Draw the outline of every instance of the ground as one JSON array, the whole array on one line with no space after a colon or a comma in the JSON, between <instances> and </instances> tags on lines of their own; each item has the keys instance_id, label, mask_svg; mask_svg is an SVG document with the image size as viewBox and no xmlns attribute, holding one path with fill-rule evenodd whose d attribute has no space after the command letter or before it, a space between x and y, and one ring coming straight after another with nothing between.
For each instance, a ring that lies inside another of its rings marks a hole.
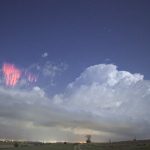
<instances>
[{"instance_id":1,"label":"ground","mask_svg":"<svg viewBox=\"0 0 150 150\"><path fill-rule=\"evenodd\" d=\"M108 143L92 143L88 144L70 143L65 144L61 143L49 144L20 144L20 142L18 147L13 147L15 146L11 143L1 143L0 146L0 150L150 150L150 141L148 140L144 141L130 141L126 142Z\"/></svg>"}]
</instances>

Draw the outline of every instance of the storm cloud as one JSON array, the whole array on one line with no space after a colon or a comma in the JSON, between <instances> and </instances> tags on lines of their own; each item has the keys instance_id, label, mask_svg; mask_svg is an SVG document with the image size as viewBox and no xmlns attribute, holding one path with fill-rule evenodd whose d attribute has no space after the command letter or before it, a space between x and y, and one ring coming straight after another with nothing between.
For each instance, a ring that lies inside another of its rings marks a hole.
<instances>
[{"instance_id":1,"label":"storm cloud","mask_svg":"<svg viewBox=\"0 0 150 150\"><path fill-rule=\"evenodd\" d=\"M69 83L63 93L57 93L51 97L48 96L43 87L35 87L31 90L27 89L11 88L7 88L3 86L0 87L0 130L2 137L8 138L34 140L43 140L60 141L64 140L73 141L78 141L83 140L86 134L91 134L95 141L105 141L111 138L112 140L131 139L135 137L140 138L149 138L150 124L150 114L149 110L150 100L150 81L144 80L144 76L139 73L133 74L127 71L122 71L118 70L117 66L112 64L99 64L97 65L91 66L85 69L73 82Z\"/></svg>"}]
</instances>

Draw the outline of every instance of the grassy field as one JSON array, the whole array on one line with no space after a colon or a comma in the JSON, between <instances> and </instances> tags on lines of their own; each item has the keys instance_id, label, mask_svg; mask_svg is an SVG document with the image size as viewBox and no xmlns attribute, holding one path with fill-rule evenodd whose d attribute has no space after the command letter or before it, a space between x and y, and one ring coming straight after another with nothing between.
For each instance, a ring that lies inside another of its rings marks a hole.
<instances>
[{"instance_id":1,"label":"grassy field","mask_svg":"<svg viewBox=\"0 0 150 150\"><path fill-rule=\"evenodd\" d=\"M138 141L134 142L126 142L110 143L111 144L106 143L100 144L100 143L82 144L65 144L61 143L51 144L33 145L19 145L19 146L15 148L12 144L4 145L5 144L0 144L0 150L150 150L150 141Z\"/></svg>"},{"instance_id":2,"label":"grassy field","mask_svg":"<svg viewBox=\"0 0 150 150\"><path fill-rule=\"evenodd\" d=\"M74 150L74 145L72 144L45 144L41 145L34 145L26 146L12 147L4 148L0 148L0 150Z\"/></svg>"},{"instance_id":3,"label":"grassy field","mask_svg":"<svg viewBox=\"0 0 150 150\"><path fill-rule=\"evenodd\" d=\"M86 144L80 145L80 150L150 150L150 143L135 143L131 142L133 143L120 143L104 144Z\"/></svg>"}]
</instances>

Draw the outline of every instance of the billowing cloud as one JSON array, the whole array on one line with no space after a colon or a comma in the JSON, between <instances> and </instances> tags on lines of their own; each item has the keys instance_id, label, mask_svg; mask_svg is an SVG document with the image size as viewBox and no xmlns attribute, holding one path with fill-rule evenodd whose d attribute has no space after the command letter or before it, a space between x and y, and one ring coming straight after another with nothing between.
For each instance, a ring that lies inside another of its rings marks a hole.
<instances>
[{"instance_id":1,"label":"billowing cloud","mask_svg":"<svg viewBox=\"0 0 150 150\"><path fill-rule=\"evenodd\" d=\"M137 135L138 137L147 136L147 132L149 129L150 120L148 116L150 115L149 111L150 97L150 82L145 80L144 81L144 76L138 73L132 74L126 71L119 71L115 65L111 64L105 65L107 64L102 64L89 67L73 82L69 84L64 94L59 95L55 96L55 102L65 106L65 108L76 113L78 112L82 114L85 114L90 117L86 120L87 122L85 126L88 128L95 129L101 132L107 132L126 137L131 138Z\"/></svg>"},{"instance_id":2,"label":"billowing cloud","mask_svg":"<svg viewBox=\"0 0 150 150\"><path fill-rule=\"evenodd\" d=\"M0 87L0 129L1 135L10 138L16 138L42 140L42 139L49 140L60 140L79 141L83 139L85 134L92 134L95 141L105 141L111 138L112 140L131 139L135 137L140 138L149 138L150 124L150 114L149 110L150 100L150 81L144 79L143 75L137 73L133 74L127 71L119 71L115 65L111 64L100 64L98 65L90 66L83 71L80 76L71 83L69 83L64 92L60 94L56 93L53 97L48 97L44 90L40 87L36 86L31 90L11 89L7 89L3 87Z\"/></svg>"}]
</instances>

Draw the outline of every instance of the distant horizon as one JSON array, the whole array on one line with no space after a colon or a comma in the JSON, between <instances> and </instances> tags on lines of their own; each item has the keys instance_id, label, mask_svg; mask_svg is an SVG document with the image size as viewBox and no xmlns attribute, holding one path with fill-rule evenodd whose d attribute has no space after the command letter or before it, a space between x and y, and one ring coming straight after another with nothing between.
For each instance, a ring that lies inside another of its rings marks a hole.
<instances>
[{"instance_id":1,"label":"distant horizon","mask_svg":"<svg viewBox=\"0 0 150 150\"><path fill-rule=\"evenodd\" d=\"M85 138L85 141L43 141L45 140L41 141L43 140L37 141L32 140L34 141L30 140L32 141L28 140L30 141L27 140L17 140L13 139L15 140L9 139L0 139L0 142L25 142L29 143L27 142L39 143L39 142L44 144L53 143L60 143L64 144L65 142L65 144L70 143L75 143L86 144L87 143ZM91 143L108 143L112 142L110 143L123 142L134 142L138 141L136 142L141 141L150 141L150 139L136 139L132 138L134 139L124 140L120 140L110 141L110 139L107 141L98 141L100 142L96 141L91 141Z\"/></svg>"}]
</instances>

